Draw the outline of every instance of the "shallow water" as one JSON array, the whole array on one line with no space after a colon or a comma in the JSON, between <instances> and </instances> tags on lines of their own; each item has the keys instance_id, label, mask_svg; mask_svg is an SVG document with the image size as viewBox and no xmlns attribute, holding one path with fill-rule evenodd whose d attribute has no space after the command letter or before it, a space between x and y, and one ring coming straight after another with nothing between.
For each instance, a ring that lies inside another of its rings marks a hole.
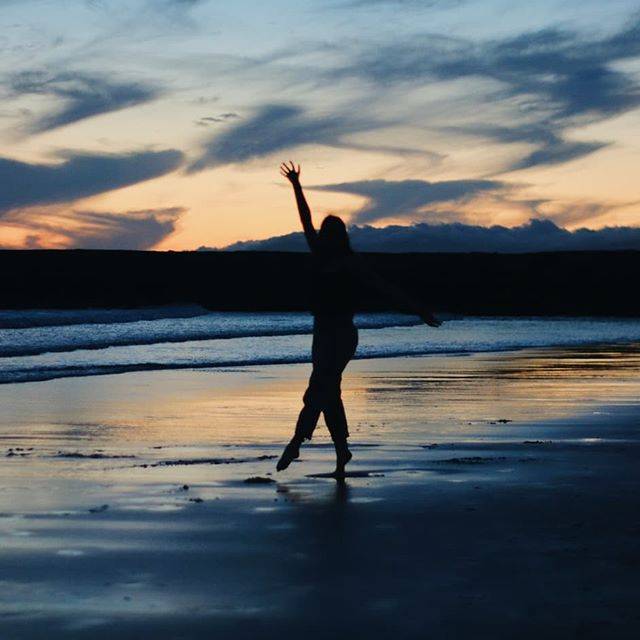
<instances>
[{"instance_id":1,"label":"shallow water","mask_svg":"<svg viewBox=\"0 0 640 640\"><path fill-rule=\"evenodd\" d=\"M38 311L0 311L0 383L23 382L78 376L101 375L131 371L185 369L309 362L312 316L299 313L210 313L198 307L189 306L137 310L97 310L54 312ZM394 314L363 314L355 318L360 330L360 342L356 358L376 358L426 354L491 352L536 347L569 346L597 344L622 344L640 341L640 321L635 319L471 318L452 319L436 330L423 326L416 318Z\"/></svg>"}]
</instances>

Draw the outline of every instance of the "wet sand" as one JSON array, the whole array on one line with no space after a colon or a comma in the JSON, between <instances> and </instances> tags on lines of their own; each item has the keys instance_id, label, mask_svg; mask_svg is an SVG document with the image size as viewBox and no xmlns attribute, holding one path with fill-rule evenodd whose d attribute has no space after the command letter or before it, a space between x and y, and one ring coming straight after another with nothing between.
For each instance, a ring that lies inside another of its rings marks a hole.
<instances>
[{"instance_id":1,"label":"wet sand","mask_svg":"<svg viewBox=\"0 0 640 640\"><path fill-rule=\"evenodd\" d=\"M344 397L352 428L354 460L344 484L326 477L334 462L325 427L286 473L275 474L275 461L293 426L309 369L306 364L231 370L141 373L1 386L0 394L0 639L39 638L271 638L303 634L307 638L367 637L372 638L637 638L640 631L637 578L640 561L640 347L545 350L457 357L426 357L354 362L345 374Z\"/></svg>"}]
</instances>

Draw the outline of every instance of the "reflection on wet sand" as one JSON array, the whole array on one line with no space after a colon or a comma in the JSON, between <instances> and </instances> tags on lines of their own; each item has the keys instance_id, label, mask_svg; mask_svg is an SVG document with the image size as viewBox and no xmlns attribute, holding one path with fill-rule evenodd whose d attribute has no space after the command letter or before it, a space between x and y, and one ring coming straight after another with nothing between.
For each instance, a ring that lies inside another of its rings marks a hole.
<instances>
[{"instance_id":1,"label":"reflection on wet sand","mask_svg":"<svg viewBox=\"0 0 640 640\"><path fill-rule=\"evenodd\" d=\"M324 638L338 627L347 635L376 638L471 637L575 637L607 620L607 637L640 630L636 611L637 526L640 442L637 431L640 382L640 348L632 347L527 352L353 362L345 378L344 392L351 416L355 458L348 478L340 483L327 476L333 467L330 441L321 433L284 475L274 473L274 460L291 427L309 368L301 365L235 371L159 372L0 387L0 442L3 464L0 468L0 637L18 638L136 638L205 637L274 638L298 632L308 638Z\"/></svg>"},{"instance_id":2,"label":"reflection on wet sand","mask_svg":"<svg viewBox=\"0 0 640 640\"><path fill-rule=\"evenodd\" d=\"M469 436L496 433L489 423L504 420L518 422L560 418L588 412L600 404L623 404L640 397L640 349L635 346L561 350L557 349L444 357L440 356L356 361L348 368L342 388L356 442L392 442L413 439L459 436L463 427ZM69 442L96 447L160 446L184 451L191 447L283 442L289 433L309 371L308 365L287 365L228 371L161 372L63 380L0 387L0 442L64 448ZM316 442L328 442L325 429L321 428Z\"/></svg>"}]
</instances>

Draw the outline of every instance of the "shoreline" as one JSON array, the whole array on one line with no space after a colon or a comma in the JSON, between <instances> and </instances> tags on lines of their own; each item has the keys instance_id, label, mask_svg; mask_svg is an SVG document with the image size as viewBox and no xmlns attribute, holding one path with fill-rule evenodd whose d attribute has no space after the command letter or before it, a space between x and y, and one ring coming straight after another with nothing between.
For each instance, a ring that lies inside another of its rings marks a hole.
<instances>
[{"instance_id":1,"label":"shoreline","mask_svg":"<svg viewBox=\"0 0 640 640\"><path fill-rule=\"evenodd\" d=\"M310 363L310 332L298 332L234 336L216 336L208 339L138 340L106 342L93 346L82 344L75 347L72 342L40 348L37 353L1 356L0 365L0 385L44 382L59 379L154 371L206 370L303 364ZM353 361L424 357L452 357L532 351L599 349L635 350L640 343L640 323L620 321L609 327L610 320L587 318L576 320L531 319L528 323L540 323L541 336L534 338L527 335L533 331L530 325L519 328L525 334L518 339L511 325L504 326L502 319L486 319L496 327L493 333L472 318L449 323L446 329L437 329L438 333L427 334L420 324L394 324L377 327L365 326L360 328L360 344ZM556 327L550 323L560 321L560 328ZM480 337L473 338L474 332L480 331Z\"/></svg>"}]
</instances>

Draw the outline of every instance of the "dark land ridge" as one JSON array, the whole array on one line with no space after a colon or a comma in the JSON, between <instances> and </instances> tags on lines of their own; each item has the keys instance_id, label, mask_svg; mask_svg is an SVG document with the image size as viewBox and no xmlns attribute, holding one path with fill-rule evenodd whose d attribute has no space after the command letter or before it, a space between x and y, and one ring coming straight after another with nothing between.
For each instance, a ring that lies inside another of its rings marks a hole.
<instances>
[{"instance_id":1,"label":"dark land ridge","mask_svg":"<svg viewBox=\"0 0 640 640\"><path fill-rule=\"evenodd\" d=\"M3 275L0 287L0 309L66 309L91 307L122 308L189 303L198 303L212 310L261 311L298 311L309 309L311 255L293 252L171 252L83 250L0 250L0 266ZM436 311L470 315L537 316L640 316L640 297L637 292L640 275L640 251L618 251L614 252L568 252L523 254L459 253L362 254L369 265L390 281L400 284ZM359 310L383 310L391 307L363 287L356 302Z\"/></svg>"}]
</instances>

